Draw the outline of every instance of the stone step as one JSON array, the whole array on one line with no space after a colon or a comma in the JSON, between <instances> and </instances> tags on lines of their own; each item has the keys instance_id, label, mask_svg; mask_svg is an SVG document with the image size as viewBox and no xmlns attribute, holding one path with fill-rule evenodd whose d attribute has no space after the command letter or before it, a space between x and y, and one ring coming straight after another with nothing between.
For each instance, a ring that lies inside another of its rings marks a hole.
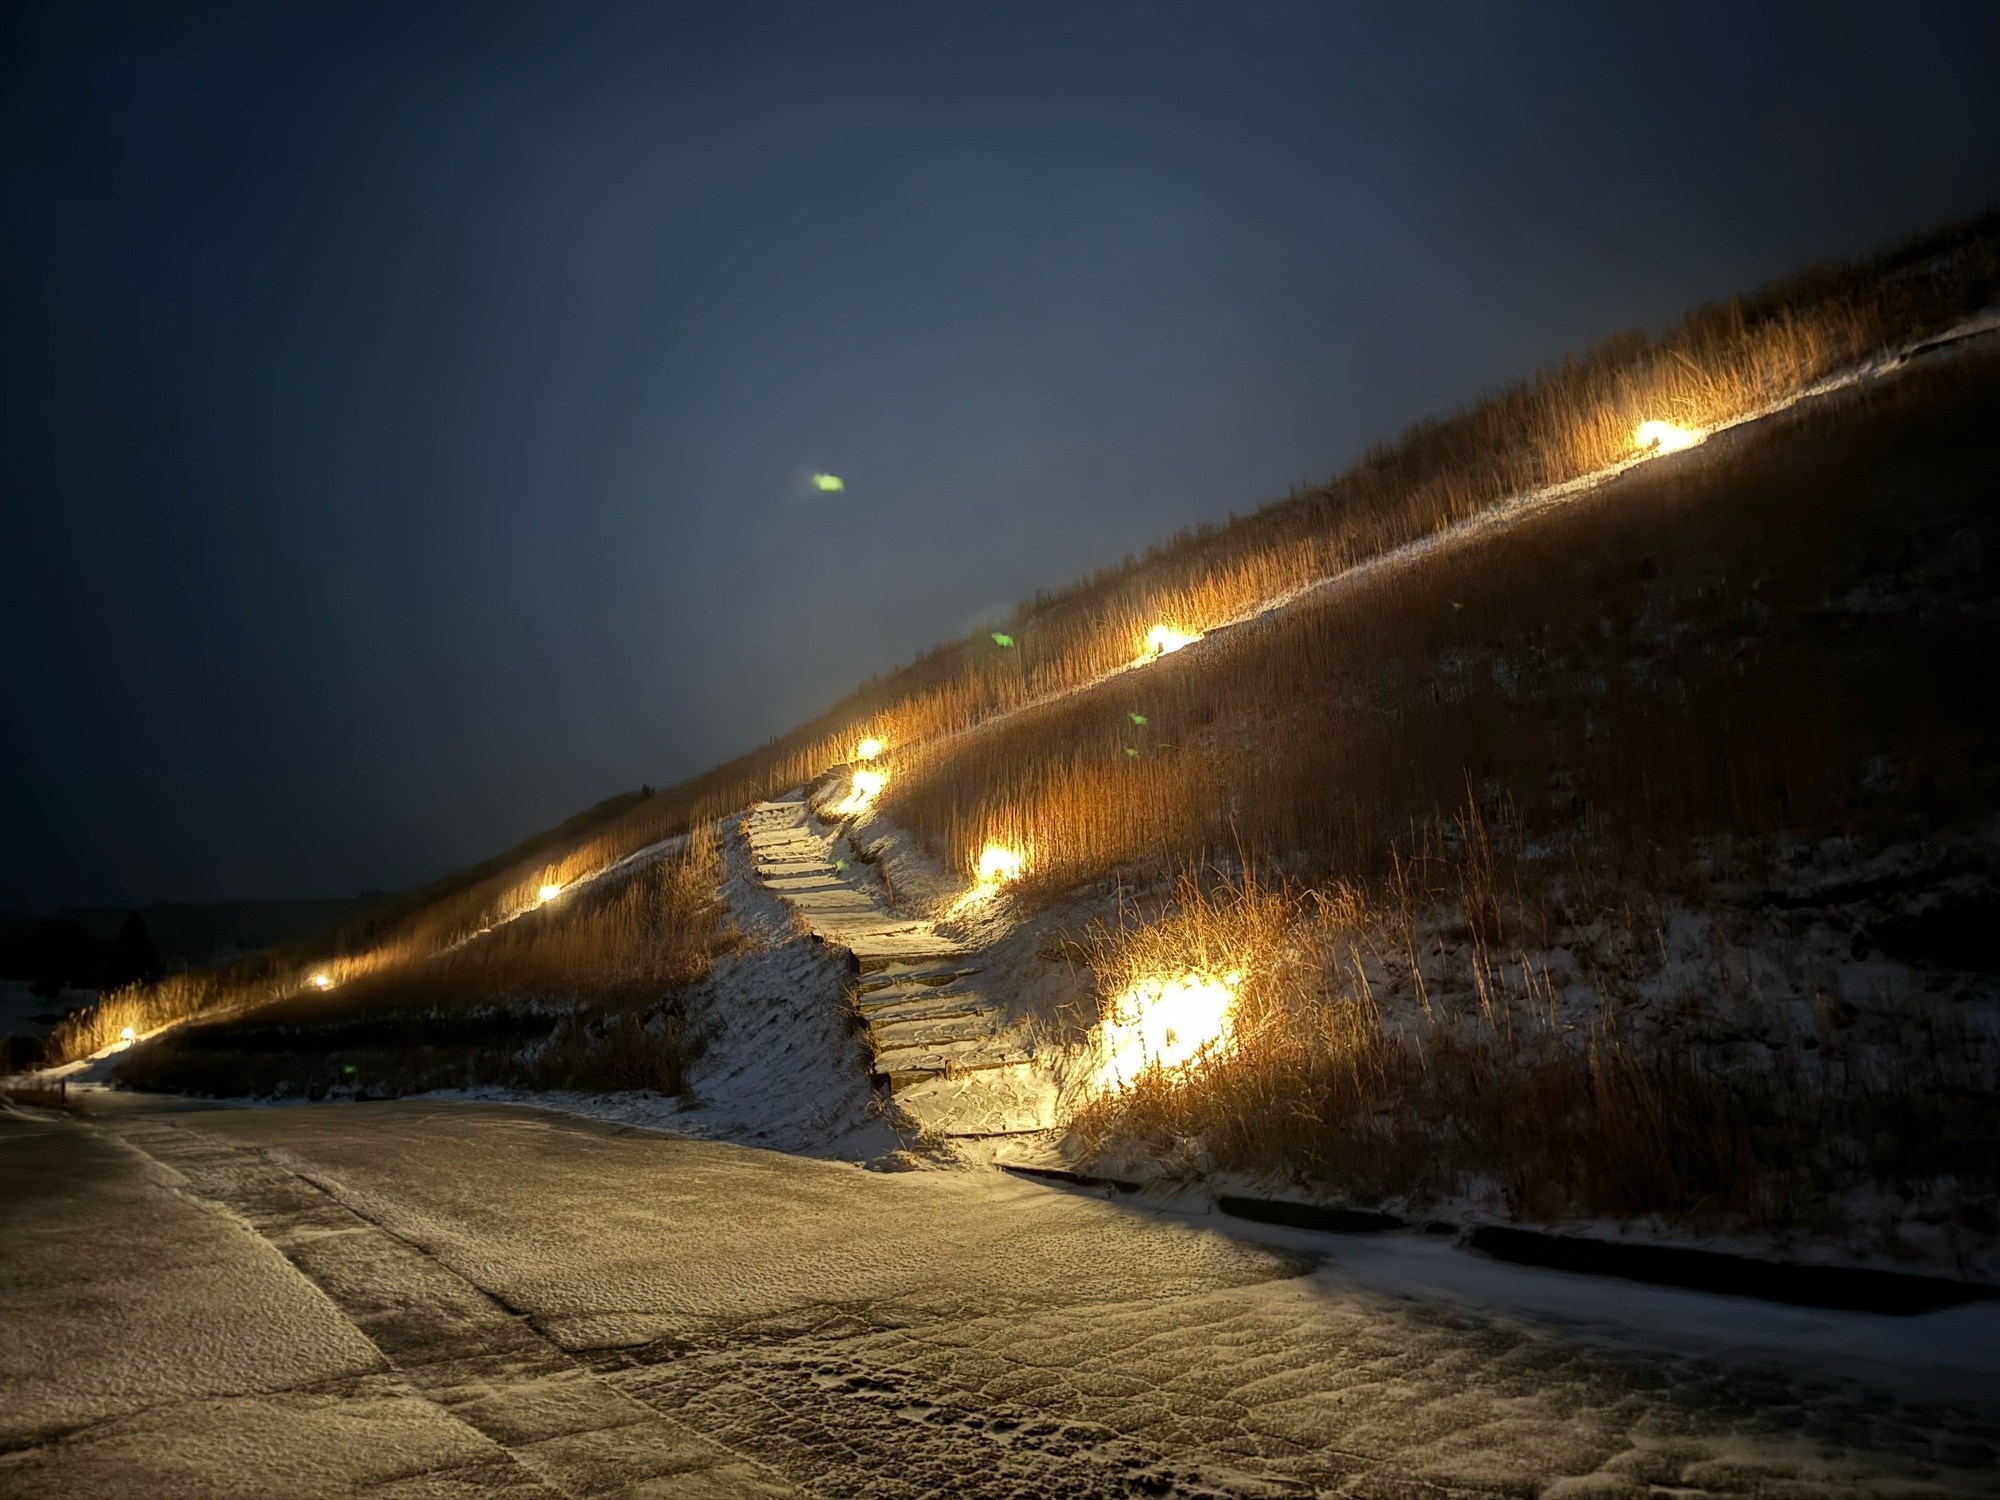
<instances>
[{"instance_id":1,"label":"stone step","mask_svg":"<svg viewBox=\"0 0 2000 1500\"><path fill-rule=\"evenodd\" d=\"M914 949L906 953L878 955L862 959L861 970L863 974L894 978L914 977L923 971L936 972L941 966L950 965L968 955L972 950L958 946L940 947L934 936L931 946L920 951Z\"/></svg>"},{"instance_id":2,"label":"stone step","mask_svg":"<svg viewBox=\"0 0 2000 1500\"><path fill-rule=\"evenodd\" d=\"M976 949L940 936L929 923L895 916L884 907L880 884L864 869L838 867L832 839L818 831L801 801L758 804L743 823L756 878L795 909L817 935L852 952L860 970L853 1004L865 1023L876 1054L873 1076L923 1128L948 1135L1004 1135L1046 1130L1055 1123L1056 1091L1035 1062L1026 1032L1004 1026L1006 1010L988 994L966 984L977 974Z\"/></svg>"},{"instance_id":3,"label":"stone step","mask_svg":"<svg viewBox=\"0 0 2000 1500\"><path fill-rule=\"evenodd\" d=\"M811 889L793 893L790 899L802 909L836 911L873 918L878 925L906 928L915 925L905 920L899 920L882 913L877 905L869 899L867 893L840 884L822 884Z\"/></svg>"},{"instance_id":4,"label":"stone step","mask_svg":"<svg viewBox=\"0 0 2000 1500\"><path fill-rule=\"evenodd\" d=\"M942 1135L962 1137L1024 1134L1052 1129L1059 1122L1056 1086L1035 1067L1019 1065L954 1076L933 1075L910 1083L894 1095L895 1103L922 1127Z\"/></svg>"},{"instance_id":5,"label":"stone step","mask_svg":"<svg viewBox=\"0 0 2000 1500\"><path fill-rule=\"evenodd\" d=\"M930 993L898 997L870 997L870 1003L856 1001L856 1009L872 1026L905 1020L951 1017L970 1014L999 1014L1002 1008L982 991L967 990L938 994Z\"/></svg>"},{"instance_id":6,"label":"stone step","mask_svg":"<svg viewBox=\"0 0 2000 1500\"><path fill-rule=\"evenodd\" d=\"M862 959L862 972L867 972L870 959L891 962L904 961L909 954L936 940L924 926L877 913L833 910L823 907L830 920L837 921L847 934L861 941L867 952L857 948L857 956ZM801 910L812 910L812 902L800 902Z\"/></svg>"},{"instance_id":7,"label":"stone step","mask_svg":"<svg viewBox=\"0 0 2000 1500\"><path fill-rule=\"evenodd\" d=\"M1032 1062L1034 1054L1022 1039L1002 1033L988 1033L976 1038L927 1045L900 1045L877 1051L874 1071L888 1076L930 1073L953 1073Z\"/></svg>"},{"instance_id":8,"label":"stone step","mask_svg":"<svg viewBox=\"0 0 2000 1500\"><path fill-rule=\"evenodd\" d=\"M911 1018L870 1023L870 1035L879 1056L914 1049L944 1049L960 1043L989 1041L996 1034L990 1012L973 1011L956 1016Z\"/></svg>"},{"instance_id":9,"label":"stone step","mask_svg":"<svg viewBox=\"0 0 2000 1500\"><path fill-rule=\"evenodd\" d=\"M858 992L864 995L896 989L904 989L913 993L927 989L936 989L977 974L980 970L970 967L956 966L950 968L934 970L922 970L910 973L888 973L876 971L858 985Z\"/></svg>"}]
</instances>

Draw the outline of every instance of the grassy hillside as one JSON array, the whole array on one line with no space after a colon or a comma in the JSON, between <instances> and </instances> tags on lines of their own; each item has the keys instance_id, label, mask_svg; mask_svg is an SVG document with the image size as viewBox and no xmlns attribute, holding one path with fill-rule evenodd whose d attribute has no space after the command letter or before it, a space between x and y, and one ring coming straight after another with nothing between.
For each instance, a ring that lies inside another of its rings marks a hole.
<instances>
[{"instance_id":1,"label":"grassy hillside","mask_svg":"<svg viewBox=\"0 0 2000 1500\"><path fill-rule=\"evenodd\" d=\"M1277 869L1312 881L1379 872L1398 820L1434 811L1454 787L1525 783L1542 741L1487 714L1481 653L1517 636L1530 644L1508 710L1518 720L1542 673L1573 705L1556 716L1573 743L1566 795L1589 812L1651 797L1661 830L1673 824L1675 796L1598 746L1597 712L1646 712L1636 687L1589 711L1587 624L1582 613L1555 628L1545 661L1528 602L1546 592L1524 560L1500 594L1466 583L1448 616L1432 618L1414 601L1338 616L1310 610L1284 645L1246 665L1243 681L1221 694L1166 662L1144 674L1161 711L1120 733L1102 695L1065 700L1032 733L1014 721L960 743L946 738L1053 695L1072 692L1140 657L1153 624L1201 633L1267 598L1488 509L1523 489L1565 480L1635 456L1640 419L1707 425L1752 413L1829 375L1943 328L2000 293L2000 219L1951 227L1863 264L1818 268L1738 302L1699 310L1660 336L1625 335L1459 414L1421 424L1333 480L1221 527L1186 532L1149 553L1023 605L1001 635L942 645L761 749L657 796L615 799L547 835L313 943L118 994L50 1039L55 1056L80 1056L119 1034L190 1015L238 1011L307 994L316 974L332 969L346 994L369 976L441 974L435 964L477 933L536 909L541 887L567 887L624 855L818 773L871 733L890 743L891 804L928 843L955 862L990 833L1009 830L1032 845L1043 886L1093 878L1138 858L1161 870L1241 839ZM1362 691L1367 662L1416 661L1427 651L1463 670L1432 681L1434 721L1401 718ZM1710 808L1749 763L1724 760L1686 793L1696 811ZM1293 701L1254 685L1259 671L1287 680L1303 667L1333 685ZM1809 770L1743 788L1746 806L1813 790ZM1655 558L1657 591L1709 588L1694 568ZM1381 722L1356 734L1339 695ZM1522 793L1522 814L1546 821L1540 802ZM1763 696L1744 687L1739 707L1753 713ZM1369 655L1355 655L1370 630L1383 633ZM1546 548L1552 566L1572 550L1559 541ZM1242 786L1213 779L1228 761ZM1333 795L1340 778L1364 791Z\"/></svg>"},{"instance_id":2,"label":"grassy hillside","mask_svg":"<svg viewBox=\"0 0 2000 1500\"><path fill-rule=\"evenodd\" d=\"M1077 1123L1091 1159L1241 1172L1419 1203L1489 1190L1521 1218L1656 1216L1715 1228L1826 1228L1866 1197L1905 1207L1890 1236L1993 1227L2000 1176L2000 839L2000 708L1984 685L2000 640L2000 357L1967 358L1638 471L1576 508L1289 616L1269 628L1011 721L904 769L884 809L949 859L997 832L1030 851L1046 901L1094 882L1123 885L1126 920L1098 928L1090 946L1106 1007L1146 975L1243 975L1228 1043L1206 1062L1094 1096Z\"/></svg>"},{"instance_id":3,"label":"grassy hillside","mask_svg":"<svg viewBox=\"0 0 2000 1500\"><path fill-rule=\"evenodd\" d=\"M207 1093L321 1097L335 1088L378 1097L447 1087L500 1086L683 1092L688 1070L700 1057L704 1038L689 1017L681 994L728 945L716 892L719 872L713 832L699 833L676 854L635 871L628 879L593 884L564 895L474 942L372 968L352 968L323 990L310 985L235 1018L204 1020L175 1030L134 1054L120 1070L126 1082Z\"/></svg>"},{"instance_id":4,"label":"grassy hillside","mask_svg":"<svg viewBox=\"0 0 2000 1500\"><path fill-rule=\"evenodd\" d=\"M1574 839L1598 860L1650 874L1684 869L1698 840L1752 841L1775 835L1891 839L1997 810L2000 703L1976 688L2000 644L1992 568L1999 564L2000 380L1989 357L1913 373L1886 387L1799 412L1637 469L1583 500L1490 541L1442 553L1077 695L1020 713L982 733L913 749L899 757L881 807L956 868L994 837L1026 851L1037 882L1056 892L1122 868L1129 876L1242 853L1307 880L1385 876L1397 838L1473 801L1529 839Z\"/></svg>"}]
</instances>

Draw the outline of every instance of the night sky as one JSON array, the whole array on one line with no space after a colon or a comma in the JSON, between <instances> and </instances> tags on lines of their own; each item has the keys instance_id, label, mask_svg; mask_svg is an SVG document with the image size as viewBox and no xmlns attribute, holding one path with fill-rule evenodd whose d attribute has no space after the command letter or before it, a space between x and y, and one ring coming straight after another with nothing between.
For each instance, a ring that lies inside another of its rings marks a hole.
<instances>
[{"instance_id":1,"label":"night sky","mask_svg":"<svg viewBox=\"0 0 2000 1500\"><path fill-rule=\"evenodd\" d=\"M9 627L0 759L0 905L338 893L428 880L641 780L665 785L754 745L984 614L1202 519L1221 519L1344 467L1369 443L1609 333L2000 201L2000 14L1991 5L1587 7L1085 4L731 4L698 6L8 7L0 26L5 604ZM847 480L839 496L812 490L815 469Z\"/></svg>"}]
</instances>

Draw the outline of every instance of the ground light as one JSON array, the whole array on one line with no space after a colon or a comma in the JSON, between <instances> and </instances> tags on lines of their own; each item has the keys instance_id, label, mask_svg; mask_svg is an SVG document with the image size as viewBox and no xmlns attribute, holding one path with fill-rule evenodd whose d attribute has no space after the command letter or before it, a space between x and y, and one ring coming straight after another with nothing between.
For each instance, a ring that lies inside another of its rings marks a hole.
<instances>
[{"instance_id":1,"label":"ground light","mask_svg":"<svg viewBox=\"0 0 2000 1500\"><path fill-rule=\"evenodd\" d=\"M1157 624L1147 632L1146 641L1147 653L1154 658L1177 651L1201 638L1199 633L1188 634L1163 624Z\"/></svg>"},{"instance_id":2,"label":"ground light","mask_svg":"<svg viewBox=\"0 0 2000 1500\"><path fill-rule=\"evenodd\" d=\"M1634 433L1634 444L1641 450L1652 449L1661 453L1676 451L1696 445L1703 440L1703 434L1696 430L1657 420L1649 420L1639 424Z\"/></svg>"},{"instance_id":3,"label":"ground light","mask_svg":"<svg viewBox=\"0 0 2000 1500\"><path fill-rule=\"evenodd\" d=\"M871 761L879 757L885 748L883 741L874 737L869 737L862 740L855 749L855 757L860 760Z\"/></svg>"},{"instance_id":4,"label":"ground light","mask_svg":"<svg viewBox=\"0 0 2000 1500\"><path fill-rule=\"evenodd\" d=\"M562 887L556 883L548 883L541 886L538 893L539 900L545 903L554 899L561 894Z\"/></svg>"},{"instance_id":5,"label":"ground light","mask_svg":"<svg viewBox=\"0 0 2000 1500\"><path fill-rule=\"evenodd\" d=\"M848 795L829 809L835 816L848 817L859 815L867 810L886 785L886 773L858 768L853 772Z\"/></svg>"},{"instance_id":6,"label":"ground light","mask_svg":"<svg viewBox=\"0 0 2000 1500\"><path fill-rule=\"evenodd\" d=\"M1099 1090L1114 1091L1131 1085L1147 1068L1178 1069L1201 1057L1225 1055L1233 1045L1233 1015L1242 975L1236 971L1217 977L1194 971L1141 978L1115 998L1099 1028L1098 1041L1105 1059L1096 1079Z\"/></svg>"},{"instance_id":7,"label":"ground light","mask_svg":"<svg viewBox=\"0 0 2000 1500\"><path fill-rule=\"evenodd\" d=\"M136 1038L136 1031L134 1027L130 1026L125 1026L120 1033L121 1040L128 1044L132 1043Z\"/></svg>"},{"instance_id":8,"label":"ground light","mask_svg":"<svg viewBox=\"0 0 2000 1500\"><path fill-rule=\"evenodd\" d=\"M334 981L326 972L318 972L312 975L310 983L316 988L322 990L330 989Z\"/></svg>"},{"instance_id":9,"label":"ground light","mask_svg":"<svg viewBox=\"0 0 2000 1500\"><path fill-rule=\"evenodd\" d=\"M1020 879L1025 869L1025 856L1021 851L996 843L988 843L979 855L975 866L979 883L985 887Z\"/></svg>"}]
</instances>

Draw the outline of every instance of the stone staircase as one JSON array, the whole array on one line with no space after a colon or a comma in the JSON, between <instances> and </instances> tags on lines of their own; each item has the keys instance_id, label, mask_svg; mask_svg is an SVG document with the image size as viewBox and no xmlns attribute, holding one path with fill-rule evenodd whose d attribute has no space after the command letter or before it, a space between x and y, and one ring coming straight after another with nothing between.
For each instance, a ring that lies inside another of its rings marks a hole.
<instances>
[{"instance_id":1,"label":"stone staircase","mask_svg":"<svg viewBox=\"0 0 2000 1500\"><path fill-rule=\"evenodd\" d=\"M948 1136L1012 1135L1049 1129L1055 1122L1056 1086L1038 1061L1025 1030L1009 1021L1006 1007L981 990L979 952L938 933L932 924L891 913L873 886L840 866L834 851L836 835L821 829L802 796L755 804L741 822L759 880L794 907L815 934L854 953L860 970L853 1002L865 1025L874 1060L874 1083L924 1128Z\"/></svg>"}]
</instances>

